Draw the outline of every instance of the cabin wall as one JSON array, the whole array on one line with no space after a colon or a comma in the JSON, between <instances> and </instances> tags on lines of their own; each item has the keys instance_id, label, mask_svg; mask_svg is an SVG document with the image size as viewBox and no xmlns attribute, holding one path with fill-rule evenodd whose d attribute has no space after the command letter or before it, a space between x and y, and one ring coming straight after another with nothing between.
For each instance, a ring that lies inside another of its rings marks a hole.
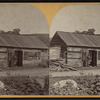
<instances>
[{"instance_id":1,"label":"cabin wall","mask_svg":"<svg viewBox=\"0 0 100 100\"><path fill-rule=\"evenodd\" d=\"M100 66L100 49L97 49L97 66Z\"/></svg>"},{"instance_id":2,"label":"cabin wall","mask_svg":"<svg viewBox=\"0 0 100 100\"><path fill-rule=\"evenodd\" d=\"M40 59L48 60L49 58L49 54L48 50L41 50L40 49L41 53Z\"/></svg>"},{"instance_id":3,"label":"cabin wall","mask_svg":"<svg viewBox=\"0 0 100 100\"><path fill-rule=\"evenodd\" d=\"M59 44L60 45L55 45L51 47L50 48L50 59L53 60L60 59L65 60L66 55L67 47L65 44L61 43L61 45Z\"/></svg>"},{"instance_id":4,"label":"cabin wall","mask_svg":"<svg viewBox=\"0 0 100 100\"><path fill-rule=\"evenodd\" d=\"M65 58L65 52L67 48L66 44L64 42L59 36L58 34L55 34L51 41L50 42L50 60L54 60L59 59L64 60Z\"/></svg>"},{"instance_id":5,"label":"cabin wall","mask_svg":"<svg viewBox=\"0 0 100 100\"><path fill-rule=\"evenodd\" d=\"M81 55L82 57L81 52L81 48L75 48L63 46L53 46L55 47L50 47L50 60L53 60L62 59L62 61L63 61L69 65L71 66L75 65L82 66Z\"/></svg>"},{"instance_id":6,"label":"cabin wall","mask_svg":"<svg viewBox=\"0 0 100 100\"><path fill-rule=\"evenodd\" d=\"M16 66L16 62L17 60L15 55L15 51L20 49L5 48L0 48L0 67L15 67Z\"/></svg>"},{"instance_id":7,"label":"cabin wall","mask_svg":"<svg viewBox=\"0 0 100 100\"><path fill-rule=\"evenodd\" d=\"M88 60L87 60L87 57L89 53L89 50L94 50L94 51L97 51L96 62L97 62L97 66L100 66L100 49L93 49L93 48L74 48L74 47L69 47L66 49L70 51L75 51L76 53L70 53L69 51L67 55L68 64L72 65L71 64L74 65L75 64L78 65L80 68L82 65L84 68L85 66L88 66L88 62L87 62ZM69 59L69 57L71 57L74 58L75 57L76 59ZM84 62L83 61L85 59L86 63L84 67ZM77 58L79 58L78 60ZM77 52L76 51L77 51ZM77 52L78 52L78 53ZM85 56L84 56L85 55Z\"/></svg>"},{"instance_id":8,"label":"cabin wall","mask_svg":"<svg viewBox=\"0 0 100 100\"><path fill-rule=\"evenodd\" d=\"M41 61L46 60L48 60L48 54L47 50L25 50L24 48L23 53L23 66L28 67L35 67L39 65L40 62L41 64Z\"/></svg>"},{"instance_id":9,"label":"cabin wall","mask_svg":"<svg viewBox=\"0 0 100 100\"><path fill-rule=\"evenodd\" d=\"M0 48L0 67L7 67L7 49L5 48Z\"/></svg>"},{"instance_id":10,"label":"cabin wall","mask_svg":"<svg viewBox=\"0 0 100 100\"><path fill-rule=\"evenodd\" d=\"M47 61L49 57L48 56L48 51L46 50L33 50L21 49L7 48L0 48L0 67L15 67L16 65L17 60L18 62L18 58L16 58L16 53L14 52L18 51L22 51L23 53L22 54L22 58L21 59L23 64L21 65L29 67L30 66L35 66L36 64L36 66L43 61L43 62Z\"/></svg>"},{"instance_id":11,"label":"cabin wall","mask_svg":"<svg viewBox=\"0 0 100 100\"><path fill-rule=\"evenodd\" d=\"M73 47L69 47L57 45L56 46L50 47L50 60L62 59L66 63L70 66L82 67L91 66L93 65L90 65L94 63L93 60L91 64L90 61L89 59L88 61L88 58L91 50L92 51L97 51L97 56L95 60L96 60L97 66L100 66L100 49L85 48Z\"/></svg>"},{"instance_id":12,"label":"cabin wall","mask_svg":"<svg viewBox=\"0 0 100 100\"><path fill-rule=\"evenodd\" d=\"M50 60L55 59L53 60L59 59L63 59L63 61L66 61L64 62L71 66L84 67L88 66L92 66L93 62L94 63L96 60L97 66L100 66L100 49L88 48L74 47L66 47L66 45L55 45L51 47L50 48ZM89 59L88 59L90 52L91 51L97 51L96 58L92 57L94 56L91 57L95 59L95 61L92 59L92 64L90 62L89 64Z\"/></svg>"},{"instance_id":13,"label":"cabin wall","mask_svg":"<svg viewBox=\"0 0 100 100\"><path fill-rule=\"evenodd\" d=\"M60 46L56 46L54 47L50 47L50 60L53 60L60 59L60 57L61 47Z\"/></svg>"},{"instance_id":14,"label":"cabin wall","mask_svg":"<svg viewBox=\"0 0 100 100\"><path fill-rule=\"evenodd\" d=\"M74 66L81 67L83 63L82 62L81 58L82 58L81 48L72 47L68 47L67 50L67 64L71 66Z\"/></svg>"}]
</instances>

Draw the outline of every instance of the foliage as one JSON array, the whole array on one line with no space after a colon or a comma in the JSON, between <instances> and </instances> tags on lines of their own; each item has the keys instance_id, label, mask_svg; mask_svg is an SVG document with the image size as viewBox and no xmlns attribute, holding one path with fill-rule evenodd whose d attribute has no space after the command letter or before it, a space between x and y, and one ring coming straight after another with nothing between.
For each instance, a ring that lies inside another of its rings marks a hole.
<instances>
[{"instance_id":1,"label":"foliage","mask_svg":"<svg viewBox=\"0 0 100 100\"><path fill-rule=\"evenodd\" d=\"M51 95L100 95L100 76L98 75L94 75L90 74L86 76L85 75L81 76L77 76L71 77L73 79L77 82L78 86L78 88L72 88L71 84L68 85L68 84L62 87L58 87L60 86L56 87L52 86L54 85L51 86L50 91Z\"/></svg>"},{"instance_id":2,"label":"foliage","mask_svg":"<svg viewBox=\"0 0 100 100\"><path fill-rule=\"evenodd\" d=\"M47 95L49 94L49 76L46 76L44 80L44 84L43 91L44 89L44 94Z\"/></svg>"},{"instance_id":3,"label":"foliage","mask_svg":"<svg viewBox=\"0 0 100 100\"><path fill-rule=\"evenodd\" d=\"M20 30L21 31L19 28L15 28L14 30L13 28L13 33L16 34L20 34Z\"/></svg>"},{"instance_id":4,"label":"foliage","mask_svg":"<svg viewBox=\"0 0 100 100\"><path fill-rule=\"evenodd\" d=\"M4 94L7 95L43 95L47 93L44 93L48 91L45 89L45 91L43 86L42 88L42 85L35 79L28 76L22 76L16 75L18 76L11 76L3 77L1 78L2 82L4 82L6 90L1 91L3 92L0 91L0 93L4 95ZM49 87L48 85L47 87Z\"/></svg>"},{"instance_id":5,"label":"foliage","mask_svg":"<svg viewBox=\"0 0 100 100\"><path fill-rule=\"evenodd\" d=\"M84 34L89 34L94 35L95 29L94 28L90 28L90 29L87 30L89 31L84 31L81 32L77 30L73 33Z\"/></svg>"},{"instance_id":6,"label":"foliage","mask_svg":"<svg viewBox=\"0 0 100 100\"><path fill-rule=\"evenodd\" d=\"M86 87L88 88L86 92L90 95L100 95L100 76L98 75L97 74L92 82L91 80L91 83Z\"/></svg>"},{"instance_id":7,"label":"foliage","mask_svg":"<svg viewBox=\"0 0 100 100\"><path fill-rule=\"evenodd\" d=\"M19 28L15 28L15 29L12 30L14 31L8 31L6 32L2 30L0 30L0 33L6 34L4 33L9 34L14 34L19 35L21 30Z\"/></svg>"}]
</instances>

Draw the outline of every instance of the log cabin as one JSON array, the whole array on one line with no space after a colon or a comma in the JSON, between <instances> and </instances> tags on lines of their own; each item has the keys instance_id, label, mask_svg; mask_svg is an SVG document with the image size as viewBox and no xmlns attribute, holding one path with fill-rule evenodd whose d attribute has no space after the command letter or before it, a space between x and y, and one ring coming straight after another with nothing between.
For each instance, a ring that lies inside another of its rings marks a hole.
<instances>
[{"instance_id":1,"label":"log cabin","mask_svg":"<svg viewBox=\"0 0 100 100\"><path fill-rule=\"evenodd\" d=\"M19 66L17 67L24 66L34 66L34 64L39 63L44 59L45 60L49 59L48 58L48 47L40 40L34 36L26 36L15 34L8 34L0 33L0 67L12 67Z\"/></svg>"},{"instance_id":2,"label":"log cabin","mask_svg":"<svg viewBox=\"0 0 100 100\"><path fill-rule=\"evenodd\" d=\"M71 65L77 65L79 67L96 66L100 66L100 35L98 34L84 34L72 32L69 32L57 31L54 35L50 42L50 60L55 60L60 59L66 63L66 64Z\"/></svg>"}]
</instances>

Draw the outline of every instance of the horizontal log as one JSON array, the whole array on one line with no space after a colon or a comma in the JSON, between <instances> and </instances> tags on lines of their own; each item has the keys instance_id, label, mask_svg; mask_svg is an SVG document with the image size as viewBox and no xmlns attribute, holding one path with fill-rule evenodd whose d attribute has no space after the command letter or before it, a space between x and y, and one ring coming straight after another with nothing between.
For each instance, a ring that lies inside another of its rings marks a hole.
<instances>
[{"instance_id":1,"label":"horizontal log","mask_svg":"<svg viewBox=\"0 0 100 100\"><path fill-rule=\"evenodd\" d=\"M69 58L69 57L66 59L82 59L80 58Z\"/></svg>"},{"instance_id":2,"label":"horizontal log","mask_svg":"<svg viewBox=\"0 0 100 100\"><path fill-rule=\"evenodd\" d=\"M81 53L81 51L70 51L68 50L67 52L77 53Z\"/></svg>"},{"instance_id":3,"label":"horizontal log","mask_svg":"<svg viewBox=\"0 0 100 100\"><path fill-rule=\"evenodd\" d=\"M0 53L8 53L5 51L0 51Z\"/></svg>"}]
</instances>

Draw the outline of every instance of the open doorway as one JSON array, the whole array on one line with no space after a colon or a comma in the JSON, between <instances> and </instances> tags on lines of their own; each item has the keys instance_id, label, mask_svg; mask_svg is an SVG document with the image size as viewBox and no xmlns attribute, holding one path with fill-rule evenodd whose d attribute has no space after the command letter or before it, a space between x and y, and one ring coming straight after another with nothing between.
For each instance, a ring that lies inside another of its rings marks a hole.
<instances>
[{"instance_id":1,"label":"open doorway","mask_svg":"<svg viewBox=\"0 0 100 100\"><path fill-rule=\"evenodd\" d=\"M17 51L19 50L13 51L14 50L8 52L8 67L13 67L18 66L19 67L23 65L22 61L23 63L23 52L21 51Z\"/></svg>"},{"instance_id":2,"label":"open doorway","mask_svg":"<svg viewBox=\"0 0 100 100\"><path fill-rule=\"evenodd\" d=\"M22 61L23 63L23 52L21 51L15 51L15 57L16 61L15 66L18 66L19 67L23 65Z\"/></svg>"},{"instance_id":3,"label":"open doorway","mask_svg":"<svg viewBox=\"0 0 100 100\"><path fill-rule=\"evenodd\" d=\"M89 50L90 61L89 65L92 66L97 66L97 51L95 50Z\"/></svg>"}]
</instances>

